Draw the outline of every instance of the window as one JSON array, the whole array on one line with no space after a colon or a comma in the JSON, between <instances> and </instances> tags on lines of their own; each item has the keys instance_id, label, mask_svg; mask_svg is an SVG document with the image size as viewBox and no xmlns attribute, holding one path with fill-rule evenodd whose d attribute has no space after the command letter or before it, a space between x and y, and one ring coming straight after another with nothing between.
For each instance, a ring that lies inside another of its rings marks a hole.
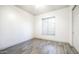
<instances>
[{"instance_id":1,"label":"window","mask_svg":"<svg viewBox=\"0 0 79 59\"><path fill-rule=\"evenodd\" d=\"M55 25L56 21L55 20L55 16L52 17L42 18L42 33L45 35L55 35Z\"/></svg>"}]
</instances>

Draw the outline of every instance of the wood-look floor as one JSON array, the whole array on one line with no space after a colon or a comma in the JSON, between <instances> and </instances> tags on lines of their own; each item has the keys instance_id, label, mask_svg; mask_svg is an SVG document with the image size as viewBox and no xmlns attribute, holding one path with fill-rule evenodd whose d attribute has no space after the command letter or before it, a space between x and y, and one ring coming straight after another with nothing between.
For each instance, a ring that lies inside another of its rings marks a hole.
<instances>
[{"instance_id":1,"label":"wood-look floor","mask_svg":"<svg viewBox=\"0 0 79 59\"><path fill-rule=\"evenodd\" d=\"M34 39L27 41L16 45L8 48L0 51L0 54L78 54L77 50L73 47L71 46L67 43L58 42L47 40L37 39Z\"/></svg>"}]
</instances>

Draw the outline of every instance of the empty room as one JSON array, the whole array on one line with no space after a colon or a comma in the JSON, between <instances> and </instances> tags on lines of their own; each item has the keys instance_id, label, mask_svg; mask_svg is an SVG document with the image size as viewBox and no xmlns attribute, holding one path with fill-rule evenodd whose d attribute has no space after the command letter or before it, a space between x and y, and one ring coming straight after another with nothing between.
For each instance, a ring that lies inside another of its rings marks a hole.
<instances>
[{"instance_id":1,"label":"empty room","mask_svg":"<svg viewBox=\"0 0 79 59\"><path fill-rule=\"evenodd\" d=\"M0 54L78 54L79 52L79 5L0 5Z\"/></svg>"}]
</instances>

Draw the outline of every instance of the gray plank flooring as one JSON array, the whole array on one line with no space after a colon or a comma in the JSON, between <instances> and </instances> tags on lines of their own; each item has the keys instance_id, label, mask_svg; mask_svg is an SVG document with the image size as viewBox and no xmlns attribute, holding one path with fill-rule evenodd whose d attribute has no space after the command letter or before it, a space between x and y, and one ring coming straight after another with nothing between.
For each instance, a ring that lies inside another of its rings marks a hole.
<instances>
[{"instance_id":1,"label":"gray plank flooring","mask_svg":"<svg viewBox=\"0 0 79 59\"><path fill-rule=\"evenodd\" d=\"M68 44L69 43L58 42L47 40L37 39L34 39L27 41L13 46L6 49L0 51L0 54L78 54L77 50L73 47Z\"/></svg>"}]
</instances>

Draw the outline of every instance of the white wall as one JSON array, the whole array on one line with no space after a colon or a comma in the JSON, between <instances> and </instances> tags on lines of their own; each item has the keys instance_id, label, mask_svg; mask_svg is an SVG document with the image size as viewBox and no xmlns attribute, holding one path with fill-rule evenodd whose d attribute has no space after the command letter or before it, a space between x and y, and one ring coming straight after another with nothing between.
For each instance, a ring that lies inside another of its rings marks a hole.
<instances>
[{"instance_id":1,"label":"white wall","mask_svg":"<svg viewBox=\"0 0 79 59\"><path fill-rule=\"evenodd\" d=\"M34 34L36 38L40 38L50 40L59 41L64 42L68 42L72 44L71 39L72 41L71 35L72 37L71 33L72 35L72 31L69 31L72 29L71 26L72 25L71 22L72 21L71 16L71 12L69 11L71 11L70 7L66 7L68 8L62 8L64 9L57 10L43 14L36 16L35 25L35 34ZM54 36L46 35L42 35L42 18L45 17L49 17L50 16L55 16L56 18L55 17L56 21L56 35Z\"/></svg>"},{"instance_id":2,"label":"white wall","mask_svg":"<svg viewBox=\"0 0 79 59\"><path fill-rule=\"evenodd\" d=\"M72 39L72 10L74 6L70 6L69 11L69 40L68 40L71 46L72 44L73 46Z\"/></svg>"},{"instance_id":3,"label":"white wall","mask_svg":"<svg viewBox=\"0 0 79 59\"><path fill-rule=\"evenodd\" d=\"M77 6L73 12L73 45L78 51L79 53L79 5L78 8Z\"/></svg>"},{"instance_id":4,"label":"white wall","mask_svg":"<svg viewBox=\"0 0 79 59\"><path fill-rule=\"evenodd\" d=\"M33 30L33 17L34 19L33 15L29 14L29 13L22 10L16 7L12 6L0 6L0 50L3 49L4 49L11 46L19 43L30 39L32 38Z\"/></svg>"}]
</instances>

